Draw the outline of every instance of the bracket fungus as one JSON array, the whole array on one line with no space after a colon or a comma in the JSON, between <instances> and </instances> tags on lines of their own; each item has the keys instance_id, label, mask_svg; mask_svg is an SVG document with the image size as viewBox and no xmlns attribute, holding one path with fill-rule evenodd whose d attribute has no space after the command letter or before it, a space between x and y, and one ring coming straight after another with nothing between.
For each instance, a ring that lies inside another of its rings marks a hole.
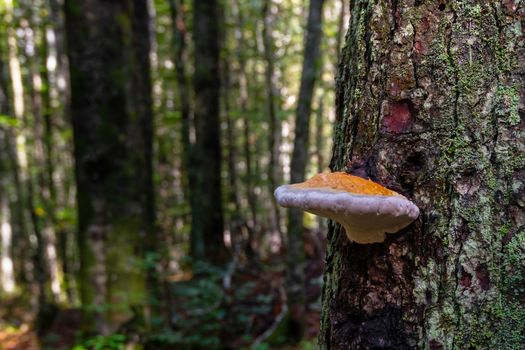
<instances>
[{"instance_id":1,"label":"bracket fungus","mask_svg":"<svg viewBox=\"0 0 525 350\"><path fill-rule=\"evenodd\" d=\"M363 244L381 242L385 241L385 233L394 233L407 226L419 216L419 210L417 206L405 197L372 181L341 172L318 174L302 183L281 186L276 189L274 195L281 206L288 208L297 208L320 216L327 217L340 223L345 229L348 238L352 241Z\"/></svg>"}]
</instances>

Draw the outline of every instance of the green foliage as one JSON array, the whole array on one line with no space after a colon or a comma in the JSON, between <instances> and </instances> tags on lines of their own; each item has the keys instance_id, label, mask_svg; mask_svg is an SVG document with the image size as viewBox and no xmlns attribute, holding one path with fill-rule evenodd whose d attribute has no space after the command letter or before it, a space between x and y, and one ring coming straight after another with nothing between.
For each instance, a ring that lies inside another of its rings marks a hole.
<instances>
[{"instance_id":1,"label":"green foliage","mask_svg":"<svg viewBox=\"0 0 525 350\"><path fill-rule=\"evenodd\" d=\"M126 337L121 334L114 334L106 336L99 335L89 339L82 343L73 347L72 350L122 350L126 349Z\"/></svg>"},{"instance_id":2,"label":"green foliage","mask_svg":"<svg viewBox=\"0 0 525 350\"><path fill-rule=\"evenodd\" d=\"M170 284L170 290L171 298L176 301L171 310L170 328L162 330L148 336L148 342L153 348L166 346L178 349L220 349L230 346L229 341L234 342L235 346L249 346L257 336L261 334L274 319L273 308L275 301L275 296L267 293L267 285L249 277L236 277L232 279L243 279L242 282L232 283L232 287L227 289L222 286L226 271L211 265L200 263L193 263L193 269L195 278L188 281L182 281ZM192 265L191 262L186 261L186 265Z\"/></svg>"},{"instance_id":3,"label":"green foliage","mask_svg":"<svg viewBox=\"0 0 525 350\"><path fill-rule=\"evenodd\" d=\"M181 349L219 349L221 344L220 335L225 314L225 310L222 306L224 294L219 282L224 270L202 263L197 263L193 270L206 277L170 284L170 292L173 299L177 300L177 305L172 313L171 320L172 329L165 329L148 337L148 342L160 347L168 345Z\"/></svg>"},{"instance_id":4,"label":"green foliage","mask_svg":"<svg viewBox=\"0 0 525 350\"><path fill-rule=\"evenodd\" d=\"M250 348L252 350L268 350L270 349L270 345L266 343L262 343L255 345Z\"/></svg>"},{"instance_id":5,"label":"green foliage","mask_svg":"<svg viewBox=\"0 0 525 350\"><path fill-rule=\"evenodd\" d=\"M20 121L15 118L15 117L3 114L0 114L0 126L15 127L21 126L20 125Z\"/></svg>"},{"instance_id":6,"label":"green foliage","mask_svg":"<svg viewBox=\"0 0 525 350\"><path fill-rule=\"evenodd\" d=\"M316 349L317 345L315 341L313 341L305 340L301 342L300 347L303 350L312 350Z\"/></svg>"}]
</instances>

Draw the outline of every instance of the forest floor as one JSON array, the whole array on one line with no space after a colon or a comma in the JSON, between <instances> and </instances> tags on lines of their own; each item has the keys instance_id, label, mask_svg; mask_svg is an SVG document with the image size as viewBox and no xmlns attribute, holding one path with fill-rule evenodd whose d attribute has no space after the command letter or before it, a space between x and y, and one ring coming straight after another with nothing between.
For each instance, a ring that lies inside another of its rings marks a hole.
<instances>
[{"instance_id":1,"label":"forest floor","mask_svg":"<svg viewBox=\"0 0 525 350\"><path fill-rule=\"evenodd\" d=\"M31 328L26 324L21 327L16 329L14 328L0 329L0 350L39 350L39 343L35 333L31 329Z\"/></svg>"},{"instance_id":2,"label":"forest floor","mask_svg":"<svg viewBox=\"0 0 525 350\"><path fill-rule=\"evenodd\" d=\"M188 273L168 277L166 285L169 297L169 306L170 329L153 335L149 334L147 339L159 350L204 348L211 349L255 349L259 350L282 349L290 350L312 349L319 331L321 283L325 251L325 242L322 235L312 235L306 240L305 251L307 259L305 266L305 297L307 310L304 317L307 329L302 343L294 346L286 345L288 332L285 326L287 315L285 284L284 256L274 256L256 266L247 264L238 267L229 274L211 272L203 278L197 278ZM43 336L39 338L31 325L30 312L18 299L8 305L4 303L0 309L0 350L69 350L78 343L78 334L81 324L80 311L76 309L64 309L59 311L52 321L48 323ZM116 332L123 335L122 340L123 344L129 344L129 338L139 343L144 339L136 335L142 333L139 326L133 325L129 327L123 326ZM81 349L90 349L92 346L85 346Z\"/></svg>"}]
</instances>

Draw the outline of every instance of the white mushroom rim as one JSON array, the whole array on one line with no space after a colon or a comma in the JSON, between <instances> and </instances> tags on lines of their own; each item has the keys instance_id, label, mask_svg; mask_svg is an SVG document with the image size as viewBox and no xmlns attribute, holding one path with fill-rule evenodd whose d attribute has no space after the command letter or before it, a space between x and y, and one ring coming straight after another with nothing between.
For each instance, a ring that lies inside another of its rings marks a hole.
<instances>
[{"instance_id":1,"label":"white mushroom rim","mask_svg":"<svg viewBox=\"0 0 525 350\"><path fill-rule=\"evenodd\" d=\"M407 226L419 216L419 208L405 197L398 194L391 196L358 194L326 188L298 188L291 185L283 185L276 189L274 195L281 206L288 208L297 208L320 216L327 217L340 223L345 229L348 238L353 241L364 244L368 243L383 242L385 238L385 233L394 233Z\"/></svg>"}]
</instances>

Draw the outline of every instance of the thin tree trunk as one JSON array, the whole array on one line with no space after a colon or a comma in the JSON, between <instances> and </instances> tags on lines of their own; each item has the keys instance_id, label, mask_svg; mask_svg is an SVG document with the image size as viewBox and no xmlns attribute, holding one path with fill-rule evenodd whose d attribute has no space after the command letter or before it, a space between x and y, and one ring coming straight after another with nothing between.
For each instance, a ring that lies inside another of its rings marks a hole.
<instances>
[{"instance_id":1,"label":"thin tree trunk","mask_svg":"<svg viewBox=\"0 0 525 350\"><path fill-rule=\"evenodd\" d=\"M134 112L138 114L138 148L141 152L141 162L145 169L138 187L143 191L142 204L143 217L141 230L145 236L143 259L146 263L146 270L148 294L148 318L149 326L153 325L152 321L161 315L165 296L161 291L161 286L164 282L160 280L158 272L161 251L160 236L158 232L159 228L156 223L155 200L153 180L153 127L154 121L153 110L150 55L151 51L151 24L149 0L133 0L132 23L133 50L137 66L134 76L134 87L137 97Z\"/></svg>"},{"instance_id":2,"label":"thin tree trunk","mask_svg":"<svg viewBox=\"0 0 525 350\"><path fill-rule=\"evenodd\" d=\"M253 261L258 261L258 254L256 246L255 232L258 226L257 217L257 198L255 193L253 168L252 159L252 148L251 144L252 140L251 127L248 104L248 81L246 71L246 66L247 62L245 52L247 49L244 34L244 27L245 25L243 13L238 0L235 0L232 5L233 16L237 19L237 25L235 28L235 37L237 41L236 54L239 66L238 78L239 88L239 108L242 116L243 138L243 153L246 170L245 174L246 178L245 182L247 199L251 222L248 222L248 238L245 247L245 251L248 258Z\"/></svg>"},{"instance_id":3,"label":"thin tree trunk","mask_svg":"<svg viewBox=\"0 0 525 350\"><path fill-rule=\"evenodd\" d=\"M5 126L0 127L0 177L1 175L0 184L0 270L0 276L1 292L7 295L14 294L16 286L13 253L13 235L11 213L11 209L9 197L10 192L9 185L9 177L6 171L10 170L9 159L6 155L6 131L3 129ZM2 87L0 87L0 113L5 112L5 102Z\"/></svg>"},{"instance_id":4,"label":"thin tree trunk","mask_svg":"<svg viewBox=\"0 0 525 350\"><path fill-rule=\"evenodd\" d=\"M325 167L324 150L325 150L324 143L325 139L324 134L324 125L323 121L324 113L324 104L323 99L325 98L324 94L318 98L316 115L315 122L315 155L317 162L317 172L321 173Z\"/></svg>"},{"instance_id":5,"label":"thin tree trunk","mask_svg":"<svg viewBox=\"0 0 525 350\"><path fill-rule=\"evenodd\" d=\"M10 294L14 292L16 283L15 278L15 273L20 272L21 275L25 275L23 267L25 263L22 256L17 256L18 252L14 248L13 231L11 222L15 222L12 218L11 212L12 208L9 198L10 191L8 171L12 169L9 161L8 152L7 134L6 125L0 128L0 164L1 178L0 183L1 189L0 204L1 208L0 213L0 265L1 269L0 274L3 293ZM0 50L0 115L9 116L9 102L8 89L7 68L4 62L3 52ZM14 262L13 255L18 257L19 265ZM0 33L0 38L4 38L4 33ZM15 271L16 267L20 267L19 271ZM21 282L27 282L24 277Z\"/></svg>"},{"instance_id":6,"label":"thin tree trunk","mask_svg":"<svg viewBox=\"0 0 525 350\"><path fill-rule=\"evenodd\" d=\"M36 271L38 268L34 266L33 248L31 242L30 230L29 230L26 200L26 188L22 187L21 175L21 171L16 149L16 138L15 133L10 130L6 130L4 137L4 147L9 163L9 167L12 176L11 181L13 182L15 193L14 195L15 199L12 204L13 222L16 229L14 237L18 238L13 243L13 248L18 258L21 262L19 266L19 280L21 285L27 285L31 295L31 304L33 308L38 309L38 296L42 288L35 284L36 280Z\"/></svg>"},{"instance_id":7,"label":"thin tree trunk","mask_svg":"<svg viewBox=\"0 0 525 350\"><path fill-rule=\"evenodd\" d=\"M281 225L281 216L280 209L273 195L275 188L281 183L282 177L282 172L280 158L281 136L281 124L279 114L280 95L277 88L275 68L274 64L276 60L274 52L274 41L272 35L274 16L271 12L272 4L272 0L264 0L262 12L263 26L262 38L265 64L266 110L269 126L269 146L270 158L268 166L268 176L269 190L271 201L272 217L274 221L274 228L278 233L282 241L283 235Z\"/></svg>"},{"instance_id":8,"label":"thin tree trunk","mask_svg":"<svg viewBox=\"0 0 525 350\"><path fill-rule=\"evenodd\" d=\"M239 184L239 173L237 165L238 153L237 146L236 119L231 113L230 95L232 90L231 79L232 73L230 67L230 55L226 44L228 39L229 34L228 30L230 24L226 19L232 16L226 11L230 10L223 5L220 5L220 17L221 21L220 28L220 46L224 48L220 57L221 79L221 90L223 113L223 119L226 123L226 142L227 158L228 180L228 204L227 209L231 244L234 254L238 254L242 245L242 230L245 225L242 211Z\"/></svg>"},{"instance_id":9,"label":"thin tree trunk","mask_svg":"<svg viewBox=\"0 0 525 350\"><path fill-rule=\"evenodd\" d=\"M317 172L322 173L326 167L324 153L325 155L325 149L324 145L326 140L324 133L324 102L325 94L321 94L318 100L318 103L316 115L315 140L315 149L317 164ZM327 227L326 226L327 219L319 216L317 217L318 227L319 232L326 232Z\"/></svg>"},{"instance_id":10,"label":"thin tree trunk","mask_svg":"<svg viewBox=\"0 0 525 350\"><path fill-rule=\"evenodd\" d=\"M237 149L236 144L237 136L235 130L235 121L231 115L230 103L229 98L229 93L231 88L229 63L227 58L222 58L222 70L223 74L222 79L224 89L223 90L223 105L226 123L226 145L228 153L227 157L228 175L229 184L228 195L229 202L232 207L230 210L230 233L232 237L232 242L239 242L239 238L241 227L243 222L242 217L240 197L238 182L237 155Z\"/></svg>"},{"instance_id":11,"label":"thin tree trunk","mask_svg":"<svg viewBox=\"0 0 525 350\"><path fill-rule=\"evenodd\" d=\"M12 128L6 128L2 133L1 144L5 158L6 173L11 175L10 180L14 189L13 199L10 204L10 211L12 222L12 228L14 232L12 247L13 255L17 257L14 268L16 278L22 287L27 286L31 289L33 282L33 268L31 259L29 258L30 252L30 242L26 225L24 205L25 199L20 181L18 161L13 140L14 138ZM13 104L9 95L9 75L10 67L4 63L2 52L0 52L0 113L6 116L15 117L14 121L18 125L18 120L13 114L12 108ZM3 38L6 33L2 33Z\"/></svg>"},{"instance_id":12,"label":"thin tree trunk","mask_svg":"<svg viewBox=\"0 0 525 350\"><path fill-rule=\"evenodd\" d=\"M331 169L335 171L349 170L378 182L408 197L420 208L420 217L415 223L398 233L391 235L382 243L363 245L349 242L339 225L331 225L328 236L329 244L324 275L323 310L319 342L324 349L522 349L525 339L525 312L523 308L525 268L522 263L525 252L524 200L525 190L525 109L525 55L523 30L516 30L525 19L525 9L517 4L481 1L460 2L404 1L392 2L356 0L352 2L352 15L337 81L336 105L337 120Z\"/></svg>"},{"instance_id":13,"label":"thin tree trunk","mask_svg":"<svg viewBox=\"0 0 525 350\"><path fill-rule=\"evenodd\" d=\"M47 70L53 72L50 86L52 97L59 100L65 117L60 121L60 125L65 126L68 115L70 96L69 76L67 55L65 49L65 29L63 9L64 4L64 0L47 0L49 12L49 19L52 25L48 25L46 29L46 36L47 44L50 48L47 63Z\"/></svg>"},{"instance_id":14,"label":"thin tree trunk","mask_svg":"<svg viewBox=\"0 0 525 350\"><path fill-rule=\"evenodd\" d=\"M29 171L29 166L27 148L27 121L24 97L24 91L23 80L19 56L18 46L14 24L14 14L12 0L5 0L5 20L8 25L7 36L8 46L9 66L13 95L13 111L19 127L14 135L14 145L11 146L15 153L11 155L13 164L17 164L16 180L17 184L17 195L20 202L20 222L24 222L24 227L29 238L32 233L36 243L32 258L32 263L34 270L34 279L37 285L36 302L37 300L37 325L41 326L47 306L46 283L47 279L46 270L46 262L44 256L44 243L40 233L40 229L36 223L33 198L33 186ZM29 226L26 222L31 222L33 230L29 231Z\"/></svg>"},{"instance_id":15,"label":"thin tree trunk","mask_svg":"<svg viewBox=\"0 0 525 350\"><path fill-rule=\"evenodd\" d=\"M56 213L69 210L69 193L73 191L73 176L70 175L72 166L71 151L73 145L70 139L64 139L56 136L67 130L69 123L69 108L70 94L68 64L65 50L63 0L47 0L48 18L45 27L44 51L42 56L45 61L40 65L46 69L41 72L45 88L43 92L44 103L46 107L43 113L46 166L49 180L50 200L53 204L54 224L56 224ZM62 268L62 283L68 302L72 302L76 299L75 279L73 273L77 261L74 246L73 232L70 225L61 225L56 231L57 249ZM61 186L55 186L54 178L61 178Z\"/></svg>"},{"instance_id":16,"label":"thin tree trunk","mask_svg":"<svg viewBox=\"0 0 525 350\"><path fill-rule=\"evenodd\" d=\"M33 267L32 262L29 256L31 252L30 243L25 216L25 196L22 189L19 172L19 166L17 156L15 149L13 131L11 128L6 128L3 132L1 144L4 151L6 171L11 175L10 182L14 189L13 199L10 204L10 211L12 222L12 229L14 232L12 247L13 255L17 257L14 267L16 278L22 287L27 286L31 289L33 282ZM4 63L2 52L0 52L0 113L9 116L14 117L15 123L18 124L18 120L14 114L12 108L14 102L9 95L9 74L13 65L9 66ZM2 33L2 37L7 37L6 33ZM12 51L7 51L8 56ZM5 22L10 23L9 19Z\"/></svg>"},{"instance_id":17,"label":"thin tree trunk","mask_svg":"<svg viewBox=\"0 0 525 350\"><path fill-rule=\"evenodd\" d=\"M304 60L296 114L294 146L291 161L291 183L296 183L304 181L308 158L311 109L315 83L319 75L320 45L322 34L322 12L324 0L310 0L304 47ZM296 209L290 209L288 219L288 273L287 284L291 326L291 331L297 340L301 339L303 331L304 315L304 242L303 212Z\"/></svg>"},{"instance_id":18,"label":"thin tree trunk","mask_svg":"<svg viewBox=\"0 0 525 350\"><path fill-rule=\"evenodd\" d=\"M194 131L191 115L191 102L190 86L188 80L187 73L188 59L187 61L186 16L186 6L183 0L169 0L170 11L173 35L175 71L176 75L178 96L178 102L180 106L181 120L181 129L182 161L182 165L185 176L184 197L190 204L192 211L192 223L198 220L199 213L193 209L198 207L198 198L192 194L197 194L197 171L192 154L194 143L191 136ZM201 248L192 245L198 243L191 239L192 246L191 251L196 251ZM192 224L192 229L191 237L195 236L195 230L197 227Z\"/></svg>"},{"instance_id":19,"label":"thin tree trunk","mask_svg":"<svg viewBox=\"0 0 525 350\"><path fill-rule=\"evenodd\" d=\"M5 186L2 186L3 193L0 200L1 215L0 220L0 264L1 262L0 280L2 292L8 295L13 293L15 290L15 283L12 254L12 233L9 208L9 203Z\"/></svg>"},{"instance_id":20,"label":"thin tree trunk","mask_svg":"<svg viewBox=\"0 0 525 350\"><path fill-rule=\"evenodd\" d=\"M196 146L193 154L198 170L197 177L198 191L194 195L198 202L196 207L192 207L195 230L193 239L195 248L202 245L202 249L197 249L192 252L194 257L214 263L224 263L227 258L227 253L223 238L223 221L221 178L221 153L219 110L220 87L218 29L218 6L216 0L204 1L194 0L193 35L195 46L195 69L194 76L195 112Z\"/></svg>"},{"instance_id":21,"label":"thin tree trunk","mask_svg":"<svg viewBox=\"0 0 525 350\"><path fill-rule=\"evenodd\" d=\"M30 69L28 89L31 96L32 121L34 152L27 156L28 166L37 170L29 176L30 185L28 201L42 205L34 208L36 212L32 216L38 246L37 253L44 255L37 260L45 262L41 267L46 269L44 283L50 283L52 302L61 301L63 296L60 283L61 277L57 253L54 225L54 203L52 197L53 190L51 169L47 168L50 164L46 154L46 144L50 142L45 140L46 134L44 123L45 118L49 119L50 104L49 89L44 84L48 84L46 68L39 60L39 47L37 46L36 35L40 30L36 28L26 31L26 44L33 47L32 54L25 54Z\"/></svg>"}]
</instances>

